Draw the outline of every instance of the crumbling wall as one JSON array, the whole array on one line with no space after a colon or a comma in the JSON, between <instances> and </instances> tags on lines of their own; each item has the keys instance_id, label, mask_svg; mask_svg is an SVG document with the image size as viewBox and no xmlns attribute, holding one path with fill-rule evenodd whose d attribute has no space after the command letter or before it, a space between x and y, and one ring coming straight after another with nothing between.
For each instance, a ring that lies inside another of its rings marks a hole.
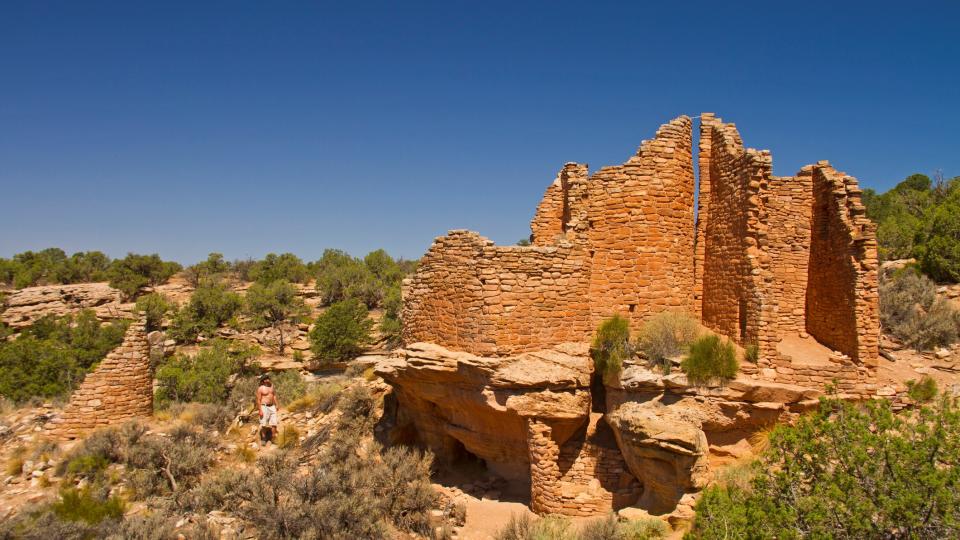
<instances>
[{"instance_id":1,"label":"crumbling wall","mask_svg":"<svg viewBox=\"0 0 960 540\"><path fill-rule=\"evenodd\" d=\"M589 185L589 246L591 257L590 294L594 328L603 320L615 314L627 316L636 327L652 315L668 309L692 312L694 222L693 207L695 182L692 163L691 120L684 115L660 127L654 139L643 142L636 155L620 166L603 168L591 177Z\"/></svg>"},{"instance_id":2,"label":"crumbling wall","mask_svg":"<svg viewBox=\"0 0 960 540\"><path fill-rule=\"evenodd\" d=\"M758 344L762 353L776 350L776 338L771 327L776 307L765 293L772 276L769 271L769 256L764 249L766 242L766 212L761 195L765 193L771 173L772 161L768 152L744 148L739 134L733 124L725 124L719 119L709 116L702 119L701 138L708 138L710 155L706 162L707 170L700 170L701 182L709 185L709 193L704 197L702 237L704 243L701 310L703 323L708 327L743 344Z\"/></svg>"},{"instance_id":3,"label":"crumbling wall","mask_svg":"<svg viewBox=\"0 0 960 540\"><path fill-rule=\"evenodd\" d=\"M143 324L140 320L130 325L121 344L102 360L96 370L87 375L80 387L72 394L70 401L62 414L47 425L46 430L50 435L60 438L75 438L92 429L123 422L132 418L150 416L153 411L152 373L149 356L149 346Z\"/></svg>"},{"instance_id":4,"label":"crumbling wall","mask_svg":"<svg viewBox=\"0 0 960 540\"><path fill-rule=\"evenodd\" d=\"M583 249L565 242L557 246L539 247L497 246L491 241L469 231L452 231L448 236L438 238L422 261L417 273L405 286L404 307L404 334L406 342L428 341L453 349L484 355L505 355L540 350L563 342L580 342L588 339L592 332L587 288L589 268L586 254Z\"/></svg>"},{"instance_id":5,"label":"crumbling wall","mask_svg":"<svg viewBox=\"0 0 960 540\"><path fill-rule=\"evenodd\" d=\"M860 197L861 192L855 179L835 170L822 160L813 169L814 201L807 294L806 299L807 312L806 331L824 345L848 355L852 360L873 366L877 361L879 333L877 278L877 257L875 225L867 219Z\"/></svg>"},{"instance_id":6,"label":"crumbling wall","mask_svg":"<svg viewBox=\"0 0 960 540\"><path fill-rule=\"evenodd\" d=\"M586 229L587 195L588 169L586 164L566 163L552 184L548 187L531 223L531 237L533 245L544 246L552 246L563 240L575 242Z\"/></svg>"}]
</instances>

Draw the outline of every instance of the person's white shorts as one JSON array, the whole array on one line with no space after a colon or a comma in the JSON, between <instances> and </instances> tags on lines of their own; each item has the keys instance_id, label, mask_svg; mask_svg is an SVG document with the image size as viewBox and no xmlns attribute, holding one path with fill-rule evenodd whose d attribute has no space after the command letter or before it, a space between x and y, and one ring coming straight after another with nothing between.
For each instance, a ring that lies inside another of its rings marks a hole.
<instances>
[{"instance_id":1,"label":"person's white shorts","mask_svg":"<svg viewBox=\"0 0 960 540\"><path fill-rule=\"evenodd\" d=\"M261 405L262 416L260 419L260 427L276 427L278 424L278 415L276 405Z\"/></svg>"}]
</instances>

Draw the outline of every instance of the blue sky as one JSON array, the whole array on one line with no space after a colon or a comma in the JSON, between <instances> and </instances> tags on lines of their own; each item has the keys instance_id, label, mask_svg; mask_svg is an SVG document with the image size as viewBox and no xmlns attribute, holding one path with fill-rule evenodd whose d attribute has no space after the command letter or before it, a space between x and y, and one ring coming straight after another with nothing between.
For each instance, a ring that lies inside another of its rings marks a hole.
<instances>
[{"instance_id":1,"label":"blue sky","mask_svg":"<svg viewBox=\"0 0 960 540\"><path fill-rule=\"evenodd\" d=\"M824 158L874 189L884 190L914 172L960 175L960 39L960 2L703 2L614 3L442 2L15 2L3 0L0 13L0 256L54 245L72 251L98 249L118 257L129 251L153 253L189 264L216 250L233 259L291 250L309 261L331 246L360 254L382 246L395 255L416 258L448 228L471 228L503 244L528 235L528 222L545 188L565 161L589 162L592 170L624 161L662 123L678 115L712 111L737 124L747 145L773 151L775 174L790 175L805 164Z\"/></svg>"}]
</instances>

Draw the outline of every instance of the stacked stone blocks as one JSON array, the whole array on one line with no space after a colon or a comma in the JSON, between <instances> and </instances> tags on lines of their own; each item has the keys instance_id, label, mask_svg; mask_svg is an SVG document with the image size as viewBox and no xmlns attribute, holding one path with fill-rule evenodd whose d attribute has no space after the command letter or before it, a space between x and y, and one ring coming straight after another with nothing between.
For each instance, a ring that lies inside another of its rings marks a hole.
<instances>
[{"instance_id":1,"label":"stacked stone blocks","mask_svg":"<svg viewBox=\"0 0 960 540\"><path fill-rule=\"evenodd\" d=\"M93 372L88 374L77 390L72 395L69 403L61 415L47 423L46 432L53 437L64 439L76 438L93 429L123 422L133 418L150 416L153 411L153 398L152 375L149 354L149 346L142 320L130 325L121 344L107 355Z\"/></svg>"},{"instance_id":2,"label":"stacked stone blocks","mask_svg":"<svg viewBox=\"0 0 960 540\"><path fill-rule=\"evenodd\" d=\"M693 173L692 120L684 115L666 124L623 165L602 168L591 176L585 164L567 163L547 189L531 223L532 247L500 247L474 233L459 230L437 239L404 289L405 341L427 341L476 354L502 356L548 348L566 341L589 342L599 323L616 313L628 318L635 329L652 315L665 310L686 311L699 318L705 326L743 346L757 344L761 358L753 374L788 381L792 375L814 368L783 366L805 360L784 358L777 348L784 335L809 335L836 352L849 380L864 388L878 357L877 265L875 227L866 217L856 180L833 169L826 161L806 166L795 177L774 177L770 152L745 148L736 127L707 112L701 115L698 161L700 171L699 188Z\"/></svg>"}]
</instances>

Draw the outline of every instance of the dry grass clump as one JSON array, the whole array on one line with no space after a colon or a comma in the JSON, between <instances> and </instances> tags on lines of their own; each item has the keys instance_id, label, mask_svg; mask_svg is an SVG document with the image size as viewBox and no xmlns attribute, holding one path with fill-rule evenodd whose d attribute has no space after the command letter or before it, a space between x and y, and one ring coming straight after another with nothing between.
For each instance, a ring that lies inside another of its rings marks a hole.
<instances>
[{"instance_id":1,"label":"dry grass clump","mask_svg":"<svg viewBox=\"0 0 960 540\"><path fill-rule=\"evenodd\" d=\"M639 332L637 343L638 347L652 364L662 366L669 372L668 359L680 355L700 335L700 325L694 318L683 312L665 311L655 315L645 322Z\"/></svg>"}]
</instances>

